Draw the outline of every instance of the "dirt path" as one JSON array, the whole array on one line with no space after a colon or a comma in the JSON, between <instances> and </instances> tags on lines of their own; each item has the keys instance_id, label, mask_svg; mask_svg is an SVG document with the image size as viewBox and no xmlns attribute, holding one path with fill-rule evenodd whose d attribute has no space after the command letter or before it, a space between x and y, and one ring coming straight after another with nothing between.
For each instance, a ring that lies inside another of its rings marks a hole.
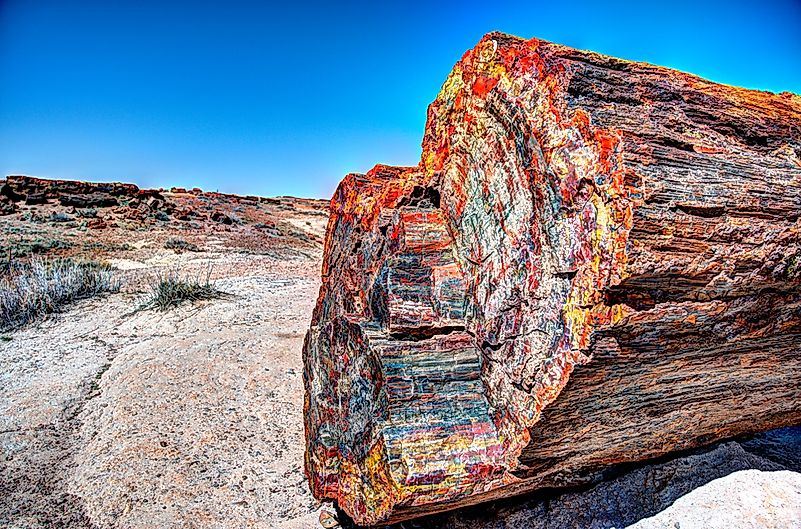
<instances>
[{"instance_id":1,"label":"dirt path","mask_svg":"<svg viewBox=\"0 0 801 529\"><path fill-rule=\"evenodd\" d=\"M186 528L260 527L304 528L317 526L317 505L309 493L302 472L303 437L301 344L319 285L317 259L271 259L256 255L218 253L201 257L167 254L142 263L142 267L181 265L183 269L202 268L207 260L213 261L219 287L231 294L229 298L186 307L166 314L147 311L131 314L138 296L124 293L80 303L56 318L14 333L11 340L0 342L0 497L0 527Z\"/></svg>"}]
</instances>

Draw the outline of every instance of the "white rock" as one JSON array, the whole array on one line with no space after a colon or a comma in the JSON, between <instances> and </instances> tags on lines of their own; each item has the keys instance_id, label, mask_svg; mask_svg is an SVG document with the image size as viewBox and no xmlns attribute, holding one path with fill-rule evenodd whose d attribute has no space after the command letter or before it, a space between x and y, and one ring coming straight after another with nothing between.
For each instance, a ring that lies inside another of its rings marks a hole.
<instances>
[{"instance_id":1,"label":"white rock","mask_svg":"<svg viewBox=\"0 0 801 529\"><path fill-rule=\"evenodd\" d=\"M801 528L801 474L789 471L766 472L757 470L743 470L712 481L675 501L673 505L652 517L643 519L627 529L792 529Z\"/></svg>"}]
</instances>

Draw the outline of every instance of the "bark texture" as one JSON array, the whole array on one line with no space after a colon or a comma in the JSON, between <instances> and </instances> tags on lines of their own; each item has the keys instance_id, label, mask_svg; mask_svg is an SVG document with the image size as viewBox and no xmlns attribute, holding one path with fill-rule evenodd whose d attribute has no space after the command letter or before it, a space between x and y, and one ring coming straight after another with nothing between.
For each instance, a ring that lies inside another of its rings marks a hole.
<instances>
[{"instance_id":1,"label":"bark texture","mask_svg":"<svg viewBox=\"0 0 801 529\"><path fill-rule=\"evenodd\" d=\"M320 295L305 345L307 471L315 496L333 499L360 524L391 521L544 487L580 483L607 464L641 460L735 435L801 422L801 244L801 98L718 85L681 72L601 56L540 41L490 33L457 64L429 111L421 164L410 168L378 166L366 175L347 175L332 199Z\"/></svg>"}]
</instances>

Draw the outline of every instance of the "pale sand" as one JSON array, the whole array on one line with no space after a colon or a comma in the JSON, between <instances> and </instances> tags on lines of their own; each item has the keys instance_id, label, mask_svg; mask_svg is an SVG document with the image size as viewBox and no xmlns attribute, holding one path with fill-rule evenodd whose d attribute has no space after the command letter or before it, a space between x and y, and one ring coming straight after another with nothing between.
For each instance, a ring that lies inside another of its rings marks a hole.
<instances>
[{"instance_id":1,"label":"pale sand","mask_svg":"<svg viewBox=\"0 0 801 529\"><path fill-rule=\"evenodd\" d=\"M62 527L133 528L317 528L319 504L311 497L303 473L303 418L302 343L319 287L319 257L276 259L258 255L227 253L222 248L208 253L181 255L155 248L151 259L120 262L130 284L145 284L155 267L179 267L185 272L200 271L211 261L218 286L232 297L189 305L167 313L145 311L133 313L142 296L128 291L78 303L61 315L10 334L11 341L0 341L0 494L0 527L19 528Z\"/></svg>"}]
</instances>

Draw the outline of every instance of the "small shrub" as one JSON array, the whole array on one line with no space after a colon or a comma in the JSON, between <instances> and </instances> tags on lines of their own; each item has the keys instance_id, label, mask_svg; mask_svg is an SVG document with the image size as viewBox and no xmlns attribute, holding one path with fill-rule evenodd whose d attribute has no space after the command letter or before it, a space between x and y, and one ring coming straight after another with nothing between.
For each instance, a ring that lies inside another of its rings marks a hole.
<instances>
[{"instance_id":1,"label":"small shrub","mask_svg":"<svg viewBox=\"0 0 801 529\"><path fill-rule=\"evenodd\" d=\"M22 220L25 221L35 223L43 223L48 219L34 211L26 211L22 216Z\"/></svg>"},{"instance_id":2,"label":"small shrub","mask_svg":"<svg viewBox=\"0 0 801 529\"><path fill-rule=\"evenodd\" d=\"M157 275L144 302L140 305L139 310L153 309L163 311L174 308L185 302L218 299L228 296L228 294L216 288L210 280L211 268L207 268L205 275L189 276L183 277L176 271L170 271Z\"/></svg>"},{"instance_id":3,"label":"small shrub","mask_svg":"<svg viewBox=\"0 0 801 529\"><path fill-rule=\"evenodd\" d=\"M201 252L200 248L195 244L187 241L183 239L175 237L167 240L164 245L166 249L171 249L177 252L187 251L194 252Z\"/></svg>"},{"instance_id":4,"label":"small shrub","mask_svg":"<svg viewBox=\"0 0 801 529\"><path fill-rule=\"evenodd\" d=\"M78 216L82 218L96 218L97 216L97 209L91 208L87 208L89 209L80 209L76 210Z\"/></svg>"},{"instance_id":5,"label":"small shrub","mask_svg":"<svg viewBox=\"0 0 801 529\"><path fill-rule=\"evenodd\" d=\"M257 229L266 231L269 234L273 236L280 236L284 234L277 225L273 223L258 223L253 226Z\"/></svg>"},{"instance_id":6,"label":"small shrub","mask_svg":"<svg viewBox=\"0 0 801 529\"><path fill-rule=\"evenodd\" d=\"M91 241L83 243L83 250L90 251L105 251L109 252L122 251L129 251L133 249L133 247L127 243L122 243L98 241Z\"/></svg>"},{"instance_id":7,"label":"small shrub","mask_svg":"<svg viewBox=\"0 0 801 529\"><path fill-rule=\"evenodd\" d=\"M168 214L162 211L157 211L154 216L156 220L164 222L169 222L170 218Z\"/></svg>"},{"instance_id":8,"label":"small shrub","mask_svg":"<svg viewBox=\"0 0 801 529\"><path fill-rule=\"evenodd\" d=\"M58 223L65 222L69 222L75 219L66 213L62 212L53 212L49 218L50 222Z\"/></svg>"},{"instance_id":9,"label":"small shrub","mask_svg":"<svg viewBox=\"0 0 801 529\"><path fill-rule=\"evenodd\" d=\"M41 254L56 250L63 250L72 248L73 244L71 242L58 239L38 239L30 243L28 251L23 254Z\"/></svg>"},{"instance_id":10,"label":"small shrub","mask_svg":"<svg viewBox=\"0 0 801 529\"><path fill-rule=\"evenodd\" d=\"M36 233L40 233L42 230L38 228L25 225L6 225L4 228L4 232L7 234L21 234Z\"/></svg>"},{"instance_id":11,"label":"small shrub","mask_svg":"<svg viewBox=\"0 0 801 529\"><path fill-rule=\"evenodd\" d=\"M119 285L109 265L92 261L78 261L71 259L57 259L51 260L38 258L25 265L15 265L13 269L0 280L0 331L17 328L45 315L58 312L66 305L75 301L88 298L108 292L115 292L119 290Z\"/></svg>"},{"instance_id":12,"label":"small shrub","mask_svg":"<svg viewBox=\"0 0 801 529\"><path fill-rule=\"evenodd\" d=\"M73 243L61 239L37 238L32 240L27 238L13 239L9 237L4 241L0 237L0 254L4 260L8 256L16 258L25 258L35 254L45 254L61 250L66 250L73 247Z\"/></svg>"}]
</instances>

